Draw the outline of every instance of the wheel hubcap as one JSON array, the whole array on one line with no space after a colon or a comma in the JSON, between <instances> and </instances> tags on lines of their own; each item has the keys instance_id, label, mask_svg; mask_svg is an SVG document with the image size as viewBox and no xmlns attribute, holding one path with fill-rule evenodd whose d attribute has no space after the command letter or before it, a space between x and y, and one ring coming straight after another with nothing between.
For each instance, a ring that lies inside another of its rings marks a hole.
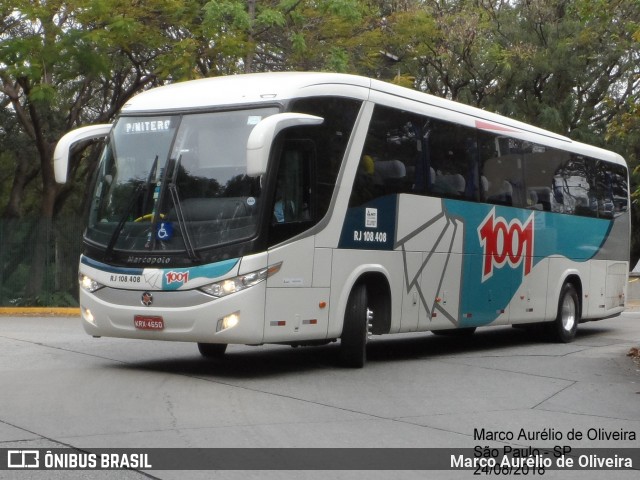
<instances>
[{"instance_id":1,"label":"wheel hubcap","mask_svg":"<svg viewBox=\"0 0 640 480\"><path fill-rule=\"evenodd\" d=\"M575 303L570 296L566 296L563 300L562 309L562 326L565 331L571 331L574 327L576 320L576 308Z\"/></svg>"}]
</instances>

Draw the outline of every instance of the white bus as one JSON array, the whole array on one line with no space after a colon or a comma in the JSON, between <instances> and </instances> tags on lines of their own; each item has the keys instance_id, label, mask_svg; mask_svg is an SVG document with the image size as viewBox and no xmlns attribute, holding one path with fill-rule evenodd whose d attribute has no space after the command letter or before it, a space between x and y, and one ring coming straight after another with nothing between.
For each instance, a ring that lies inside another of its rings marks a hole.
<instances>
[{"instance_id":1,"label":"white bus","mask_svg":"<svg viewBox=\"0 0 640 480\"><path fill-rule=\"evenodd\" d=\"M114 124L89 126L67 133L58 144L54 160L57 181L65 182L70 150L90 139L107 137L92 190L79 269L81 318L86 332L94 336L196 342L205 358L223 355L228 344L319 344L339 340L343 363L355 367L364 366L368 336L406 332L471 333L479 326L541 324L554 339L571 342L579 322L615 316L624 311L630 234L628 171L621 156L493 113L371 79L330 73L266 73L189 81L145 91L126 104Z\"/></svg>"}]
</instances>

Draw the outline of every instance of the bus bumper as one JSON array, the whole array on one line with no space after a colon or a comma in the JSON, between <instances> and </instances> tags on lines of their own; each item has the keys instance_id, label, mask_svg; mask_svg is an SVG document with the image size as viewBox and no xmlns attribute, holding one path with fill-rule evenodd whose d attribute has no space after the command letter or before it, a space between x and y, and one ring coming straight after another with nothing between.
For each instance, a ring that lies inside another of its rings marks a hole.
<instances>
[{"instance_id":1,"label":"bus bumper","mask_svg":"<svg viewBox=\"0 0 640 480\"><path fill-rule=\"evenodd\" d=\"M247 289L221 298L215 298L198 290L145 292L138 290L125 290L105 287L93 293L80 289L80 307L83 327L88 335L124 338L209 343L240 344L262 344L264 337L264 313L266 282L262 282ZM144 305L142 295L151 293L153 303L149 306Z\"/></svg>"}]
</instances>

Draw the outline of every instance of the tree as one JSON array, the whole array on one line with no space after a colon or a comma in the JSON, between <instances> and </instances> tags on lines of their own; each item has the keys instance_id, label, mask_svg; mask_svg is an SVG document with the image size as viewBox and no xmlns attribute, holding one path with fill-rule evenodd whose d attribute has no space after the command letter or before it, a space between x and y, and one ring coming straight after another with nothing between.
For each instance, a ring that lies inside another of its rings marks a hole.
<instances>
[{"instance_id":1,"label":"tree","mask_svg":"<svg viewBox=\"0 0 640 480\"><path fill-rule=\"evenodd\" d=\"M67 131L84 124L110 121L133 94L148 86L189 76L193 70L184 68L185 51L192 53L179 39L182 24L191 24L191 15L200 12L200 2L179 2L168 0L156 0L144 3L115 0L37 1L14 0L10 5L0 5L0 105L7 126L17 132L15 136L5 136L3 144L15 143L11 148L15 163L14 176L8 203L3 212L4 218L16 218L22 215L22 203L27 185L38 176L41 181L39 189L39 215L43 228L34 229L40 236L35 243L42 246L52 220L61 210L64 201L73 191L73 181L63 187L56 184L53 172L52 155L57 140ZM44 248L35 248L28 295L36 295L41 289ZM77 156L70 166L72 180L78 171ZM26 140L33 149L34 155L17 144ZM1 265L5 274L12 263L5 258ZM193 66L190 56L186 64Z\"/></svg>"},{"instance_id":2,"label":"tree","mask_svg":"<svg viewBox=\"0 0 640 480\"><path fill-rule=\"evenodd\" d=\"M356 65L349 63L347 51L354 43L354 35L362 34L362 21L368 8L365 2L354 0L328 0L320 2L309 0L260 1L252 0L214 0L207 3L204 8L203 32L210 40L206 57L206 67L200 71L205 76L243 72L247 73L265 71L304 70L357 71Z\"/></svg>"},{"instance_id":3,"label":"tree","mask_svg":"<svg viewBox=\"0 0 640 480\"><path fill-rule=\"evenodd\" d=\"M81 154L71 158L69 184L60 187L53 179L52 152L62 133L84 124L110 122L130 97L144 88L190 78L262 71L299 70L325 70L356 73L391 81L494 111L538 125L579 140L616 149L636 165L640 160L638 109L640 94L640 6L637 0L230 0L152 0L141 2L118 0L50 0L44 1L0 0L0 158L1 216L11 220L35 213L45 224L73 206L79 214L83 186L96 161L80 163ZM40 287L42 258L34 258L30 292L36 294ZM0 267L5 274L16 264L10 249L4 248L0 255Z\"/></svg>"}]
</instances>

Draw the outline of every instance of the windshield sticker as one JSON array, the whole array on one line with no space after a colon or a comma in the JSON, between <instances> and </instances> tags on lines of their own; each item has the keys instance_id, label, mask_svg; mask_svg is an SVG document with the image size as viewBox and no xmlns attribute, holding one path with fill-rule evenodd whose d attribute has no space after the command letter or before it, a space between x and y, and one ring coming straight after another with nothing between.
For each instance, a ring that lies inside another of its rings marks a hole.
<instances>
[{"instance_id":1,"label":"windshield sticker","mask_svg":"<svg viewBox=\"0 0 640 480\"><path fill-rule=\"evenodd\" d=\"M247 125L257 125L262 119L262 117L260 116L249 116L247 120Z\"/></svg>"},{"instance_id":2,"label":"windshield sticker","mask_svg":"<svg viewBox=\"0 0 640 480\"><path fill-rule=\"evenodd\" d=\"M255 205L256 201L257 200L253 197L248 197L246 201L247 205L251 206Z\"/></svg>"},{"instance_id":3,"label":"windshield sticker","mask_svg":"<svg viewBox=\"0 0 640 480\"><path fill-rule=\"evenodd\" d=\"M377 208L366 208L365 227L368 228L377 228L378 222L378 212Z\"/></svg>"},{"instance_id":4,"label":"windshield sticker","mask_svg":"<svg viewBox=\"0 0 640 480\"><path fill-rule=\"evenodd\" d=\"M125 122L125 134L132 134L152 132L165 132L170 130L171 124L171 120L156 120L152 121Z\"/></svg>"},{"instance_id":5,"label":"windshield sticker","mask_svg":"<svg viewBox=\"0 0 640 480\"><path fill-rule=\"evenodd\" d=\"M170 241L173 236L174 230L172 222L160 222L157 227L156 236L157 239L163 241Z\"/></svg>"}]
</instances>

